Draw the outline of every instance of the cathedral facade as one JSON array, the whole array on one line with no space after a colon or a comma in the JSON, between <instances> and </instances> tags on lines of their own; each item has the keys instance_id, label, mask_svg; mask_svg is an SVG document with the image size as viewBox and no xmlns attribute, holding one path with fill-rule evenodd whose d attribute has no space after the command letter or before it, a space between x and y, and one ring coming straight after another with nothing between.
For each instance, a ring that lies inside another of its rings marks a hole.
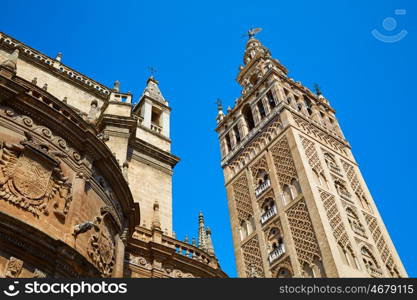
<instances>
[{"instance_id":1,"label":"cathedral facade","mask_svg":"<svg viewBox=\"0 0 417 300\"><path fill-rule=\"evenodd\" d=\"M170 106L160 91L158 81L151 76L147 81L145 90L134 106L132 93L122 92L118 80L111 89L65 65L60 54L52 58L0 32L0 277L18 278L37 277L152 277L167 278L228 277L221 269L214 252L210 230L205 226L202 214L198 218L198 241L178 241L172 227L172 175L179 158L171 153L170 126Z\"/></svg>"},{"instance_id":2,"label":"cathedral facade","mask_svg":"<svg viewBox=\"0 0 417 300\"><path fill-rule=\"evenodd\" d=\"M335 116L335 111L316 85L315 93L288 76L288 70L250 33L237 81L242 87L242 94L235 102L235 106L224 113L222 106L218 102L217 129L221 151L221 165L223 169L228 200L238 277L407 277L406 272L381 218L352 153L349 143L345 138Z\"/></svg>"}]
</instances>

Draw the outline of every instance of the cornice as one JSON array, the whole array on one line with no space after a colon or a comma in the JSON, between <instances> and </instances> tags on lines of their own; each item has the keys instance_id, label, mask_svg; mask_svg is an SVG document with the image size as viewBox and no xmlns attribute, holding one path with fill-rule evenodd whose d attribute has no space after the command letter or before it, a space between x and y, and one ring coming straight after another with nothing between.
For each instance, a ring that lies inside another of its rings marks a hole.
<instances>
[{"instance_id":1,"label":"cornice","mask_svg":"<svg viewBox=\"0 0 417 300\"><path fill-rule=\"evenodd\" d=\"M180 160L180 158L170 153L160 149L157 147L138 138L134 138L129 141L129 146L133 148L133 149L137 151L145 154L172 167L173 168Z\"/></svg>"},{"instance_id":2,"label":"cornice","mask_svg":"<svg viewBox=\"0 0 417 300\"><path fill-rule=\"evenodd\" d=\"M24 60L66 81L71 83L84 90L104 100L108 99L111 92L111 89L85 75L46 55L3 33L0 31L0 48L10 52L18 45L22 45L22 50L19 55L19 59Z\"/></svg>"}]
</instances>

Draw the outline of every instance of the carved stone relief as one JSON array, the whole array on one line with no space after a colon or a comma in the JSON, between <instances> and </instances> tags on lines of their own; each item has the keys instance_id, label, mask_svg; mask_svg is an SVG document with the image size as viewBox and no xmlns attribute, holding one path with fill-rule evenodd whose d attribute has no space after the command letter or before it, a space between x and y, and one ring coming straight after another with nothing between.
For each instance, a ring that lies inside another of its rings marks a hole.
<instances>
[{"instance_id":1,"label":"carved stone relief","mask_svg":"<svg viewBox=\"0 0 417 300\"><path fill-rule=\"evenodd\" d=\"M4 143L0 156L0 199L8 202L38 217L42 213L47 216L51 209L57 218L64 223L72 198L71 191L72 185L67 177L65 177L60 166L61 164L60 158L64 157L67 155L59 151L52 151L47 144L35 142L31 134L24 132L27 139L18 144L12 144Z\"/></svg>"}]
</instances>

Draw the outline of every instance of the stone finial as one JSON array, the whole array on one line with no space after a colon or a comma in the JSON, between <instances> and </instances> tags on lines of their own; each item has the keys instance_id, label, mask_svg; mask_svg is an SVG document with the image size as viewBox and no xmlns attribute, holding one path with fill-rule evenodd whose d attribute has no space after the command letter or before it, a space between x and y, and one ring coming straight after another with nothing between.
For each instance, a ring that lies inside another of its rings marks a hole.
<instances>
[{"instance_id":1,"label":"stone finial","mask_svg":"<svg viewBox=\"0 0 417 300\"><path fill-rule=\"evenodd\" d=\"M120 92L120 82L117 80L114 82L113 91L118 92Z\"/></svg>"},{"instance_id":2,"label":"stone finial","mask_svg":"<svg viewBox=\"0 0 417 300\"><path fill-rule=\"evenodd\" d=\"M314 87L315 91L318 96L322 95L321 89L319 85L316 83L314 83Z\"/></svg>"},{"instance_id":3,"label":"stone finial","mask_svg":"<svg viewBox=\"0 0 417 300\"><path fill-rule=\"evenodd\" d=\"M63 103L67 103L67 99L68 100L66 96L65 96L62 101Z\"/></svg>"},{"instance_id":4,"label":"stone finial","mask_svg":"<svg viewBox=\"0 0 417 300\"><path fill-rule=\"evenodd\" d=\"M17 63L21 47L21 45L16 45L16 47L15 49L1 65L3 67L14 73L16 72L17 68Z\"/></svg>"},{"instance_id":5,"label":"stone finial","mask_svg":"<svg viewBox=\"0 0 417 300\"><path fill-rule=\"evenodd\" d=\"M211 237L211 231L209 227L207 227L206 230L206 242L207 252L212 255L215 255L214 248Z\"/></svg>"},{"instance_id":6,"label":"stone finial","mask_svg":"<svg viewBox=\"0 0 417 300\"><path fill-rule=\"evenodd\" d=\"M196 246L196 240L193 236L192 241L192 245L195 246Z\"/></svg>"},{"instance_id":7,"label":"stone finial","mask_svg":"<svg viewBox=\"0 0 417 300\"><path fill-rule=\"evenodd\" d=\"M61 62L62 58L62 54L63 53L59 52L56 57L55 60Z\"/></svg>"},{"instance_id":8,"label":"stone finial","mask_svg":"<svg viewBox=\"0 0 417 300\"><path fill-rule=\"evenodd\" d=\"M124 177L126 181L127 183L128 181L128 171L129 165L128 161L125 161L122 166L122 172Z\"/></svg>"},{"instance_id":9,"label":"stone finial","mask_svg":"<svg viewBox=\"0 0 417 300\"><path fill-rule=\"evenodd\" d=\"M172 236L175 240L176 238L176 232L174 231L172 231Z\"/></svg>"},{"instance_id":10,"label":"stone finial","mask_svg":"<svg viewBox=\"0 0 417 300\"><path fill-rule=\"evenodd\" d=\"M224 119L224 115L223 110L221 99L217 99L217 107L218 113L216 118L217 122L218 123L219 123Z\"/></svg>"},{"instance_id":11,"label":"stone finial","mask_svg":"<svg viewBox=\"0 0 417 300\"><path fill-rule=\"evenodd\" d=\"M188 235L185 235L184 243L185 241L185 243L189 243L189 240Z\"/></svg>"},{"instance_id":12,"label":"stone finial","mask_svg":"<svg viewBox=\"0 0 417 300\"><path fill-rule=\"evenodd\" d=\"M37 85L37 77L34 77L31 82L32 84Z\"/></svg>"},{"instance_id":13,"label":"stone finial","mask_svg":"<svg viewBox=\"0 0 417 300\"><path fill-rule=\"evenodd\" d=\"M206 250L206 233L204 221L204 217L202 212L200 210L199 217L199 229L198 244L198 248L203 249L201 250Z\"/></svg>"},{"instance_id":14,"label":"stone finial","mask_svg":"<svg viewBox=\"0 0 417 300\"><path fill-rule=\"evenodd\" d=\"M161 230L160 214L159 209L159 205L158 201L155 201L153 207L153 211L152 227L153 231L154 229Z\"/></svg>"},{"instance_id":15,"label":"stone finial","mask_svg":"<svg viewBox=\"0 0 417 300\"><path fill-rule=\"evenodd\" d=\"M43 90L47 91L48 87L48 85L46 82L42 88Z\"/></svg>"}]
</instances>

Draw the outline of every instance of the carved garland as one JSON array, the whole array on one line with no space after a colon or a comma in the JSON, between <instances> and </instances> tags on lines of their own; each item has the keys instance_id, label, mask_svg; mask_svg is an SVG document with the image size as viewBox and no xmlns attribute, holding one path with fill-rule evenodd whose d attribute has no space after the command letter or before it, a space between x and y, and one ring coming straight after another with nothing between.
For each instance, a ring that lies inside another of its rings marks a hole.
<instances>
[{"instance_id":1,"label":"carved garland","mask_svg":"<svg viewBox=\"0 0 417 300\"><path fill-rule=\"evenodd\" d=\"M66 157L66 154L59 151L51 151L48 145L40 143L34 141L31 134L25 132L27 139L18 144L12 144L4 143L0 153L0 199L13 204L20 208L38 216L42 213L48 216L50 207L58 219L64 223L72 199L71 192L72 185L67 177L65 177L60 166L61 162L59 158Z\"/></svg>"}]
</instances>

